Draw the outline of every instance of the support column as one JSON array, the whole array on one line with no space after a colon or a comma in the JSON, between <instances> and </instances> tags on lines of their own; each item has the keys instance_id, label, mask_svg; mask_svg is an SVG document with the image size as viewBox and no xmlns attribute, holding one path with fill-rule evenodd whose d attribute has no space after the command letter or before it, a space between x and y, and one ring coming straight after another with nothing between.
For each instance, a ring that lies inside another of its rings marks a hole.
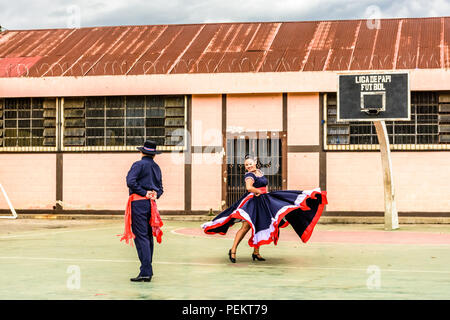
<instances>
[{"instance_id":1,"label":"support column","mask_svg":"<svg viewBox=\"0 0 450 320\"><path fill-rule=\"evenodd\" d=\"M390 148L386 126L384 121L374 121L374 125L376 129L380 148L382 165L384 185L384 194L385 216L385 230L393 230L399 228L398 221L398 214L396 206L394 187L393 177L392 172L392 166L390 152Z\"/></svg>"}]
</instances>

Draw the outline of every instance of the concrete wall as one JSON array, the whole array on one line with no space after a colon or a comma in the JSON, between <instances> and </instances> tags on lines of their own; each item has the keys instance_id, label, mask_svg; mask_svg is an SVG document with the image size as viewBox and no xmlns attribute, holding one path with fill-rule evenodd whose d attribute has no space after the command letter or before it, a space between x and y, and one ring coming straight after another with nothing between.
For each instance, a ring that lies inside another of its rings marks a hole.
<instances>
[{"instance_id":1,"label":"concrete wall","mask_svg":"<svg viewBox=\"0 0 450 320\"><path fill-rule=\"evenodd\" d=\"M320 172L319 163L319 154L311 152L309 153L288 153L288 171L287 188L291 190L308 190L313 189L319 187L319 176Z\"/></svg>"},{"instance_id":2,"label":"concrete wall","mask_svg":"<svg viewBox=\"0 0 450 320\"><path fill-rule=\"evenodd\" d=\"M301 72L246 72L238 73L234 72L218 73L130 75L89 76L79 77L66 76L60 77L12 77L0 78L0 97L49 97L103 95L142 95L165 94L212 94L223 93L230 94L261 93L259 94L286 92L337 92L336 71L303 71ZM439 91L450 90L450 74L447 69L419 69L401 70L410 72L410 89L416 91L425 91L434 90Z\"/></svg>"},{"instance_id":3,"label":"concrete wall","mask_svg":"<svg viewBox=\"0 0 450 320\"><path fill-rule=\"evenodd\" d=\"M227 131L235 132L256 131L282 131L282 94L232 94L227 96Z\"/></svg>"},{"instance_id":4,"label":"concrete wall","mask_svg":"<svg viewBox=\"0 0 450 320\"><path fill-rule=\"evenodd\" d=\"M206 148L205 152L197 153L192 154L192 176L191 180L192 192L191 209L195 211L207 211L210 209L217 211L221 207L222 193L222 154L214 152L217 150L210 148ZM194 95L192 98L192 145L198 147L216 147L223 146L222 135L222 95Z\"/></svg>"},{"instance_id":5,"label":"concrete wall","mask_svg":"<svg viewBox=\"0 0 450 320\"><path fill-rule=\"evenodd\" d=\"M287 131L288 152L287 157L287 188L302 190L316 188L320 183L320 175L326 172L326 189L329 201L327 211L384 211L383 184L379 152L326 152L326 166L320 167L320 102L318 93L288 93L287 122L283 129L283 95L279 94L231 94L227 96L227 131ZM124 152L92 153L63 153L63 200L65 209L123 210L128 196L125 177L132 163L139 159L139 154ZM202 153L202 147L213 146L222 147L222 95L193 95L192 100L192 141L194 147L199 147L191 156L191 210L207 212L210 208L217 211L221 204L222 190L222 154L210 150ZM397 207L400 212L450 212L450 171L448 167L450 151L436 152L392 152L393 171L397 200ZM56 197L56 155L41 153L0 153L0 182L5 188L14 206L18 209L53 209ZM160 210L185 210L185 156L181 153L165 153L156 157L157 163L161 166L165 193L158 203ZM0 195L0 209L8 209L6 202Z\"/></svg>"},{"instance_id":6,"label":"concrete wall","mask_svg":"<svg viewBox=\"0 0 450 320\"><path fill-rule=\"evenodd\" d=\"M73 210L125 210L128 193L125 177L133 162L139 160L139 153L68 153L63 155L63 201L64 209ZM1 167L0 172L0 182L4 187L15 209L52 209L56 202L56 154L0 154ZM184 155L165 153L155 157L155 161L160 165L163 175L164 194L158 202L159 210L184 210ZM8 209L7 203L0 194L0 209Z\"/></svg>"},{"instance_id":7,"label":"concrete wall","mask_svg":"<svg viewBox=\"0 0 450 320\"><path fill-rule=\"evenodd\" d=\"M450 152L391 152L397 207L398 211L409 212L450 212L450 172L448 168L450 157ZM383 180L380 156L379 152L328 152L327 157L327 188L329 203L327 210L332 211L384 211L384 197Z\"/></svg>"},{"instance_id":8,"label":"concrete wall","mask_svg":"<svg viewBox=\"0 0 450 320\"><path fill-rule=\"evenodd\" d=\"M128 197L128 189L126 185L126 176L133 162L140 160L140 154L136 153L86 153L82 154L72 153L64 155L63 188L63 201L65 205L65 209L120 210L125 208ZM163 210L184 210L184 157L169 153L164 153L156 156L155 160L161 168L163 179L164 193L158 202L158 209Z\"/></svg>"},{"instance_id":9,"label":"concrete wall","mask_svg":"<svg viewBox=\"0 0 450 320\"><path fill-rule=\"evenodd\" d=\"M35 154L15 154L9 153L7 154L0 154L0 182L4 188L14 208L19 209L52 209L55 204L56 194L56 154L43 154L39 153ZM0 193L0 209L9 209L8 205L2 193Z\"/></svg>"},{"instance_id":10,"label":"concrete wall","mask_svg":"<svg viewBox=\"0 0 450 320\"><path fill-rule=\"evenodd\" d=\"M320 145L319 136L320 121L319 116L319 93L305 94L291 93L293 94L288 94L288 108L287 112L288 114L287 125L288 133L287 137L288 145Z\"/></svg>"}]
</instances>

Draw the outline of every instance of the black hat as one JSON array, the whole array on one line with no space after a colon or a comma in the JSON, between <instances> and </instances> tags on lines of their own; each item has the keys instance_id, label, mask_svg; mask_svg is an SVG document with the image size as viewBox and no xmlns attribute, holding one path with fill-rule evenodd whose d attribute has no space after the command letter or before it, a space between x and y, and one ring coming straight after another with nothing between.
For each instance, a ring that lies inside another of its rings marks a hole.
<instances>
[{"instance_id":1,"label":"black hat","mask_svg":"<svg viewBox=\"0 0 450 320\"><path fill-rule=\"evenodd\" d=\"M142 147L137 147L138 150L145 154L153 155L154 154L160 154L163 152L155 150L157 147L156 142L148 140L144 142L144 146Z\"/></svg>"}]
</instances>

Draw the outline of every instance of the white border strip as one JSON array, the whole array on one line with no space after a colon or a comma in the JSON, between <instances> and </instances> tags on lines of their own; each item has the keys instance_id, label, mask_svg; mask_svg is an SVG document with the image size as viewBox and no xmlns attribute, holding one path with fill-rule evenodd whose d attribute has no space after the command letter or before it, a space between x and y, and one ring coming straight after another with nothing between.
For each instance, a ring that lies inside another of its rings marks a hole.
<instances>
[{"instance_id":1,"label":"white border strip","mask_svg":"<svg viewBox=\"0 0 450 320\"><path fill-rule=\"evenodd\" d=\"M48 257L37 257L15 256L0 256L0 260L31 260L54 261L64 261L87 262L92 262L96 263L100 262L109 263L136 263L136 260L120 259L101 259L79 258L70 258ZM271 265L259 266L248 264L249 267L254 268L263 268L276 269L280 268L285 269L318 270L322 270L327 271L331 270L338 271L357 271L366 272L368 268L364 267L321 267L289 266ZM229 266L229 263L209 263L187 262L159 261L155 261L151 264L174 265L206 266ZM384 272L419 273L427 273L450 274L450 270L412 270L390 269L386 268L381 270Z\"/></svg>"},{"instance_id":2,"label":"white border strip","mask_svg":"<svg viewBox=\"0 0 450 320\"><path fill-rule=\"evenodd\" d=\"M8 197L5 190L1 184L0 182L0 189L1 189L4 196L10 209L12 213L12 216L0 216L0 218L5 219L15 219L17 218L17 214Z\"/></svg>"}]
</instances>

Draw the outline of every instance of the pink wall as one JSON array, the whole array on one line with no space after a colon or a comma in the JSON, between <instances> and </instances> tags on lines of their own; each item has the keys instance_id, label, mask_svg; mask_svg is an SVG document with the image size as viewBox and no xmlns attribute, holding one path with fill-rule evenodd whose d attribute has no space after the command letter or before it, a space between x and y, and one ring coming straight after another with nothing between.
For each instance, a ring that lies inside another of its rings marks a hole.
<instances>
[{"instance_id":1,"label":"pink wall","mask_svg":"<svg viewBox=\"0 0 450 320\"><path fill-rule=\"evenodd\" d=\"M192 98L192 116L193 120L192 127L192 146L221 146L223 142L222 141L222 100L221 95L194 95Z\"/></svg>"},{"instance_id":2,"label":"pink wall","mask_svg":"<svg viewBox=\"0 0 450 320\"><path fill-rule=\"evenodd\" d=\"M248 94L244 95L227 95L227 131L237 132L244 131L258 131L262 130L271 131L282 131L282 94Z\"/></svg>"},{"instance_id":3,"label":"pink wall","mask_svg":"<svg viewBox=\"0 0 450 320\"><path fill-rule=\"evenodd\" d=\"M448 170L449 152L391 152L392 160L394 183L398 211L425 212L450 212L450 207L450 170ZM353 153L347 152L327 152L327 188L329 203L327 210L332 211L384 211L384 194L380 152Z\"/></svg>"},{"instance_id":4,"label":"pink wall","mask_svg":"<svg viewBox=\"0 0 450 320\"><path fill-rule=\"evenodd\" d=\"M398 210L405 211L419 211L450 212L450 172L449 168L450 152L392 152L392 158L393 174L395 181L395 185L397 197L397 204Z\"/></svg>"},{"instance_id":5,"label":"pink wall","mask_svg":"<svg viewBox=\"0 0 450 320\"><path fill-rule=\"evenodd\" d=\"M209 152L192 154L192 175L191 182L192 189L191 210L207 211L211 208L215 211L219 210L221 203L222 183L221 185L222 173L222 155L219 153L209 153L216 150L209 150ZM194 95L192 98L192 116L193 120L192 127L192 146L222 146L223 142L222 137L222 95Z\"/></svg>"},{"instance_id":6,"label":"pink wall","mask_svg":"<svg viewBox=\"0 0 450 320\"><path fill-rule=\"evenodd\" d=\"M288 158L287 185L288 189L295 190L308 190L313 189L319 187L319 153L288 153Z\"/></svg>"},{"instance_id":7,"label":"pink wall","mask_svg":"<svg viewBox=\"0 0 450 320\"><path fill-rule=\"evenodd\" d=\"M52 209L55 204L56 194L56 158L55 154L43 154L39 153L35 154L30 153L26 154L0 154L0 182L3 186L12 204L15 209ZM6 201L0 191L0 209L9 209Z\"/></svg>"},{"instance_id":8,"label":"pink wall","mask_svg":"<svg viewBox=\"0 0 450 320\"><path fill-rule=\"evenodd\" d=\"M331 92L337 90L337 74L342 72L324 71L300 72L217 73L195 74L172 74L112 76L63 77L17 78L0 78L0 97L50 97L73 96L106 95L135 95L158 94L184 94L255 93L304 92ZM411 90L450 90L450 74L447 69L415 69L409 70Z\"/></svg>"},{"instance_id":9,"label":"pink wall","mask_svg":"<svg viewBox=\"0 0 450 320\"><path fill-rule=\"evenodd\" d=\"M287 135L288 145L319 145L319 127L320 123L319 114L319 93L305 94L292 93L288 95L288 112L287 110L288 118L288 137Z\"/></svg>"},{"instance_id":10,"label":"pink wall","mask_svg":"<svg viewBox=\"0 0 450 320\"><path fill-rule=\"evenodd\" d=\"M128 196L125 177L132 163L139 159L139 154L123 152L87 153L65 153L63 164L64 209L123 210ZM399 211L426 212L450 212L450 172L448 168L450 152L392 152L393 173L396 191L397 207ZM384 211L383 184L379 152L327 152L327 188L329 203L327 211ZM55 203L56 193L56 154L34 153L0 154L0 182L5 188L14 206L18 209L51 209ZM282 93L272 94L229 94L227 101L227 130L255 131L264 130L282 131ZM217 210L220 205L222 188L221 159L217 154L194 154L192 156L192 210L206 211L210 208ZM319 97L317 93L296 93L288 95L288 145L319 145ZM193 127L193 146L222 146L221 136L212 132L221 132L221 94L209 95L194 95L192 102L193 120L198 121ZM185 205L184 174L184 155L179 153L165 153L156 157L157 163L161 166L165 193L158 203L160 210L183 210ZM319 187L319 153L291 152L288 156L288 188L301 190ZM0 195L0 208L7 209L7 204Z\"/></svg>"},{"instance_id":11,"label":"pink wall","mask_svg":"<svg viewBox=\"0 0 450 320\"><path fill-rule=\"evenodd\" d=\"M379 152L354 153L346 152L327 152L327 193L328 203L327 210L332 211L384 211L383 178L381 170L381 162Z\"/></svg>"},{"instance_id":12,"label":"pink wall","mask_svg":"<svg viewBox=\"0 0 450 320\"><path fill-rule=\"evenodd\" d=\"M125 178L133 162L140 159L139 152L134 153L69 153L64 155L64 170L63 174L64 186L63 200L65 209L116 210L121 210L125 208L128 197L128 191ZM184 156L177 160L179 163L174 163L171 153L165 153L155 157L155 161L160 165L163 176L163 184L165 191L163 195L158 202L158 208L161 210L177 210L184 209Z\"/></svg>"},{"instance_id":13,"label":"pink wall","mask_svg":"<svg viewBox=\"0 0 450 320\"><path fill-rule=\"evenodd\" d=\"M204 154L198 153L194 153L192 156L192 201L191 205L193 210L208 211L211 207L214 211L218 211L221 207L222 195L222 158L219 154L205 153Z\"/></svg>"}]
</instances>

